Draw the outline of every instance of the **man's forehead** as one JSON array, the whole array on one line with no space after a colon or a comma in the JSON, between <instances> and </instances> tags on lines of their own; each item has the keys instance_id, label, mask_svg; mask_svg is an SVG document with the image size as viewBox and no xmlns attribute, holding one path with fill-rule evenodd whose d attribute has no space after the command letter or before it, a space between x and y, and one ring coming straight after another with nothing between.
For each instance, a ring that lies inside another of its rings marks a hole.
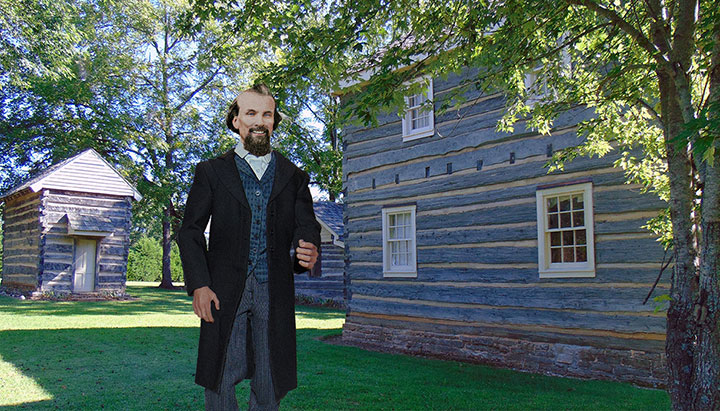
<instances>
[{"instance_id":1,"label":"man's forehead","mask_svg":"<svg viewBox=\"0 0 720 411\"><path fill-rule=\"evenodd\" d=\"M264 95L254 92L244 91L239 94L236 99L238 106L242 108L248 107L251 108L274 109L275 104L274 100L272 96Z\"/></svg>"}]
</instances>

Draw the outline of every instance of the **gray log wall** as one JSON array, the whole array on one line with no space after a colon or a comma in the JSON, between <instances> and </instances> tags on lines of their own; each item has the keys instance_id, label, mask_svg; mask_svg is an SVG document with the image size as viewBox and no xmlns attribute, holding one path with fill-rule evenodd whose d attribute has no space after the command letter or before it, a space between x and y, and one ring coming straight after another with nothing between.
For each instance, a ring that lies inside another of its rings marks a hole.
<instances>
[{"instance_id":1,"label":"gray log wall","mask_svg":"<svg viewBox=\"0 0 720 411\"><path fill-rule=\"evenodd\" d=\"M3 253L2 286L16 288L27 290L35 290L38 285L38 274L40 266L40 224L39 219L40 193L26 193L6 200L5 204L3 226Z\"/></svg>"},{"instance_id":2,"label":"gray log wall","mask_svg":"<svg viewBox=\"0 0 720 411\"><path fill-rule=\"evenodd\" d=\"M647 385L664 384L663 352L665 327L664 311L656 312L654 302L642 303L659 271L664 252L651 233L641 227L667 205L652 194L641 194L641 186L625 184L623 171L612 165L620 156L613 152L602 158L577 158L561 172L547 173L548 153L580 144L576 123L592 117L591 110L577 108L559 116L549 137L529 130L521 120L512 134L495 131L505 105L503 96L467 92L468 101L457 110L435 115L435 136L402 142L400 117L393 113L380 116L377 128L353 126L344 130L345 153L343 167L346 196L345 219L349 308L343 335L344 340L373 348L465 359L548 373L627 380ZM590 278L540 279L538 273L536 194L537 186L589 179L593 183L596 277ZM417 278L385 278L382 265L382 206L416 203ZM436 109L471 72L433 80ZM604 354L619 360L593 368L581 366L581 361L601 361ZM668 273L664 275L653 296L669 293ZM629 369L623 358L645 357ZM457 342L459 333L473 341ZM544 343L565 350L542 349ZM564 367L567 352L576 353ZM517 359L521 352L528 354L523 361ZM502 348L510 343L521 349Z\"/></svg>"}]
</instances>

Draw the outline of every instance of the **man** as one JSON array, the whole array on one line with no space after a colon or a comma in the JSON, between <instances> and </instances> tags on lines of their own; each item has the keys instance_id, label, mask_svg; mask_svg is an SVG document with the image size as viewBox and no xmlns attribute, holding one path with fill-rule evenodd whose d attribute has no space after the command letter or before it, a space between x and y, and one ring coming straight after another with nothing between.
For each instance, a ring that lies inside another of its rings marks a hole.
<instances>
[{"instance_id":1,"label":"man","mask_svg":"<svg viewBox=\"0 0 720 411\"><path fill-rule=\"evenodd\" d=\"M320 242L320 227L314 215L308 175L270 147L270 136L281 120L274 99L265 85L258 85L241 93L232 104L226 118L226 125L241 137L238 146L220 156L197 164L178 239L188 295L192 295L194 312L202 319L195 382L205 387L205 405L208 410L238 409L234 385L246 378L251 378L250 409L277 409L282 396L297 386L293 271L302 272L312 268L316 261ZM210 238L206 248L204 231L211 214ZM294 262L290 255L291 246L295 248Z\"/></svg>"}]
</instances>

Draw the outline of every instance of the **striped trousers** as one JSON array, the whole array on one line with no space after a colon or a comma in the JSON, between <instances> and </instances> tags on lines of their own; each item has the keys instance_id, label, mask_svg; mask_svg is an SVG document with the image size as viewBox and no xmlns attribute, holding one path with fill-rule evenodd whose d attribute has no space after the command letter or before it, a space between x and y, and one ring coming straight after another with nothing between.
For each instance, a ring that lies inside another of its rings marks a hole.
<instances>
[{"instance_id":1,"label":"striped trousers","mask_svg":"<svg viewBox=\"0 0 720 411\"><path fill-rule=\"evenodd\" d=\"M253 274L246 278L246 285L237 310L227 350L223 368L221 381L217 392L205 388L205 408L209 411L237 411L238 407L235 389L236 384L246 378L248 373L248 365L245 360L247 350L251 350L254 364L254 371L250 386L249 410L278 410L279 402L275 398L270 368L270 357L268 341L268 327L269 305L268 283L258 283ZM253 346L248 347L248 332Z\"/></svg>"}]
</instances>

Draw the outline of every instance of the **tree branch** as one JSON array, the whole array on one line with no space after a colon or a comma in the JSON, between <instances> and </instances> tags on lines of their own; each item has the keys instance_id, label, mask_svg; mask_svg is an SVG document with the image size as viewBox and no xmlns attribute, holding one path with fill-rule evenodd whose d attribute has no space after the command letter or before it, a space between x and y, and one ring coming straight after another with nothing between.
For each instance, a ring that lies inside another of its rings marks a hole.
<instances>
[{"instance_id":1,"label":"tree branch","mask_svg":"<svg viewBox=\"0 0 720 411\"><path fill-rule=\"evenodd\" d=\"M600 5L591 0L564 0L571 4L575 4L584 6L597 14L606 18L630 36L637 42L639 46L645 50L662 66L669 67L669 62L660 51L647 37L614 11Z\"/></svg>"},{"instance_id":2,"label":"tree branch","mask_svg":"<svg viewBox=\"0 0 720 411\"><path fill-rule=\"evenodd\" d=\"M636 102L646 109L652 116L660 125L664 125L662 119L655 109L648 103L642 99L637 97Z\"/></svg>"},{"instance_id":3,"label":"tree branch","mask_svg":"<svg viewBox=\"0 0 720 411\"><path fill-rule=\"evenodd\" d=\"M179 103L173 110L178 111L185 105L199 92L205 88L217 75L221 70L221 66L218 66L214 72L207 78L196 88Z\"/></svg>"}]
</instances>

